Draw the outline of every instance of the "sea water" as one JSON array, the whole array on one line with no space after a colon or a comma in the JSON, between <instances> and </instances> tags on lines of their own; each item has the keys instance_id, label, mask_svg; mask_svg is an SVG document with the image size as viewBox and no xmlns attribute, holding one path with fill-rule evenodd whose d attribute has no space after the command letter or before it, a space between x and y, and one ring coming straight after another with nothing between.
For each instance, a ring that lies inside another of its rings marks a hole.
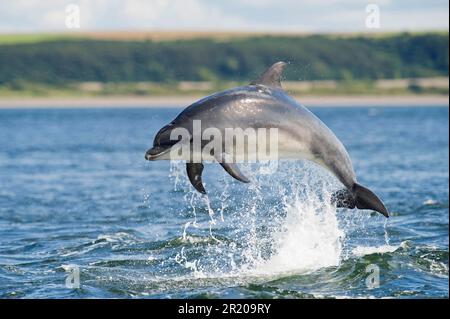
<instances>
[{"instance_id":1,"label":"sea water","mask_svg":"<svg viewBox=\"0 0 450 319\"><path fill-rule=\"evenodd\" d=\"M7 298L178 298L273 298L448 297L448 210L449 174L448 107L425 106L412 108L366 107L313 108L313 112L333 130L349 151L359 182L377 193L391 212L390 219L369 211L337 209L328 203L332 192L342 187L335 178L318 166L304 161L281 161L275 173L264 172L258 164L243 165L242 169L252 182L245 184L235 181L218 164L205 164L204 176L208 197L196 193L188 182L184 163L148 162L143 157L157 131L175 117L182 109L166 108L132 109L0 109L0 297ZM376 286L368 284L368 277L374 274L373 269L377 270ZM78 270L77 285L67 285L67 279L77 275Z\"/></svg>"}]
</instances>

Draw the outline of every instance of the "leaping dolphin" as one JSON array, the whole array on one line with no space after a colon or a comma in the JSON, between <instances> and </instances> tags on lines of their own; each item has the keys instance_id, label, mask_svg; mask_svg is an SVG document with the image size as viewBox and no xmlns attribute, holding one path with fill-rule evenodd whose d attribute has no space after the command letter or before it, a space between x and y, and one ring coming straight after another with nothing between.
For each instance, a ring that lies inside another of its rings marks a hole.
<instances>
[{"instance_id":1,"label":"leaping dolphin","mask_svg":"<svg viewBox=\"0 0 450 319\"><path fill-rule=\"evenodd\" d=\"M329 128L312 113L285 92L281 86L281 76L286 63L282 62L277 62L268 69L250 84L215 93L200 100L187 107L170 123L162 128L156 135L152 148L146 152L145 157L149 161L170 159L170 151L180 144L181 140L170 138L175 129L184 128L192 134L195 120L200 120L203 128L212 127L222 132L227 128L233 127L250 128L278 128L278 159L305 159L317 163L332 173L346 188L333 194L332 199L338 207L366 209L374 210L388 217L389 213L382 201L370 190L357 183L356 176L348 153L343 145ZM196 190L202 193L206 193L201 179L203 168L202 161L194 162L191 154L186 160L189 180ZM219 162L230 175L239 181L247 183L249 179L244 176L234 160L226 160L225 153L234 151L227 150L224 145L224 154L210 154L212 158ZM202 142L201 147L205 147L206 143ZM192 143L192 139L186 142ZM231 154L237 156L243 154Z\"/></svg>"}]
</instances>

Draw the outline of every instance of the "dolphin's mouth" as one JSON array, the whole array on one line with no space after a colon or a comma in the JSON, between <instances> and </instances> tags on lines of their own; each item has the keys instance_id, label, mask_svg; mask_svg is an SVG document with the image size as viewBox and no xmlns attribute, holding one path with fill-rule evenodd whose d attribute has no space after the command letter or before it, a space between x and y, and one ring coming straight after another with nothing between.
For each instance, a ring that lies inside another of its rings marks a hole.
<instances>
[{"instance_id":1,"label":"dolphin's mouth","mask_svg":"<svg viewBox=\"0 0 450 319\"><path fill-rule=\"evenodd\" d=\"M151 161L158 159L161 156L165 154L170 151L171 147L172 146L154 146L154 147L148 150L145 154L145 159Z\"/></svg>"}]
</instances>

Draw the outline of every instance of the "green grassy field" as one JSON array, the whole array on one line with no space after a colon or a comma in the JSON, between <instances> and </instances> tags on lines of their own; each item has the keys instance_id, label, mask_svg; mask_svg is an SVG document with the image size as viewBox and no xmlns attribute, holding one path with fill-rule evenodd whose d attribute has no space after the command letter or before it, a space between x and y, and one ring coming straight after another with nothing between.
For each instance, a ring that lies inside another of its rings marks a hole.
<instances>
[{"instance_id":1,"label":"green grassy field","mask_svg":"<svg viewBox=\"0 0 450 319\"><path fill-rule=\"evenodd\" d=\"M82 38L82 36L69 35L59 34L0 34L0 45L10 45L30 43L36 43L43 42L56 41L76 39Z\"/></svg>"}]
</instances>

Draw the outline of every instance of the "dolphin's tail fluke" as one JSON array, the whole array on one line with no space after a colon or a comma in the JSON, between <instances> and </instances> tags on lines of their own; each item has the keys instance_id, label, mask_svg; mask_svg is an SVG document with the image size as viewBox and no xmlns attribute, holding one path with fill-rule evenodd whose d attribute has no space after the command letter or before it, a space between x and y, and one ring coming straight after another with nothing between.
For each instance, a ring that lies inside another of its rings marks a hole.
<instances>
[{"instance_id":1,"label":"dolphin's tail fluke","mask_svg":"<svg viewBox=\"0 0 450 319\"><path fill-rule=\"evenodd\" d=\"M360 209L370 209L378 212L384 215L385 217L389 217L389 213L383 202L379 199L375 193L361 185L355 183L353 187L353 192L355 196L356 203L356 207Z\"/></svg>"},{"instance_id":2,"label":"dolphin's tail fluke","mask_svg":"<svg viewBox=\"0 0 450 319\"><path fill-rule=\"evenodd\" d=\"M338 207L349 208L368 209L376 211L382 214L386 217L389 217L389 213L387 209L381 200L370 190L359 184L355 183L350 191L346 189L335 192L332 196L332 202L336 204Z\"/></svg>"}]
</instances>

